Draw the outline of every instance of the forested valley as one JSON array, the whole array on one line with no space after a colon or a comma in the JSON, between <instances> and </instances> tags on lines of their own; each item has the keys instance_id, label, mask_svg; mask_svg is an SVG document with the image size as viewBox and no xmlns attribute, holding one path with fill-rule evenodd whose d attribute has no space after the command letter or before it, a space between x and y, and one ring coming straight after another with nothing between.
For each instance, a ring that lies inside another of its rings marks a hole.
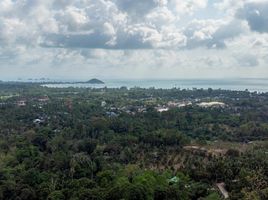
<instances>
[{"instance_id":1,"label":"forested valley","mask_svg":"<svg viewBox=\"0 0 268 200\"><path fill-rule=\"evenodd\" d=\"M227 198L233 200L268 200L268 93L205 89L149 89L121 87L117 89L71 88L49 88L33 83L1 83L0 85L0 199L21 200L62 200L66 199L77 200L184 200L214 200Z\"/></svg>"}]
</instances>

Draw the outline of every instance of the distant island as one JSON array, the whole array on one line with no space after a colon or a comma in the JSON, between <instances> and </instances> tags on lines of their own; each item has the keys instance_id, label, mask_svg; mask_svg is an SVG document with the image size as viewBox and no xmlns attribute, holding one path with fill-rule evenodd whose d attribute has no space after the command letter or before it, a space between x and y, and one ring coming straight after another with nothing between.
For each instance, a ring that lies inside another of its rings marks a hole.
<instances>
[{"instance_id":1,"label":"distant island","mask_svg":"<svg viewBox=\"0 0 268 200\"><path fill-rule=\"evenodd\" d=\"M104 84L106 83L98 79L94 78L87 81L76 81L78 82L72 81L55 81L51 80L48 78L44 78L36 79L30 78L25 81L22 80L24 79L19 79L16 81L10 81L12 84L12 82L16 83L16 82L20 83L18 82L30 83L35 84L33 83L40 84L45 84L43 83L48 84ZM1 83L1 79L0 81Z\"/></svg>"},{"instance_id":2,"label":"distant island","mask_svg":"<svg viewBox=\"0 0 268 200\"><path fill-rule=\"evenodd\" d=\"M104 82L98 79L94 78L95 79L92 79L86 82L86 83L93 84L104 84Z\"/></svg>"}]
</instances>

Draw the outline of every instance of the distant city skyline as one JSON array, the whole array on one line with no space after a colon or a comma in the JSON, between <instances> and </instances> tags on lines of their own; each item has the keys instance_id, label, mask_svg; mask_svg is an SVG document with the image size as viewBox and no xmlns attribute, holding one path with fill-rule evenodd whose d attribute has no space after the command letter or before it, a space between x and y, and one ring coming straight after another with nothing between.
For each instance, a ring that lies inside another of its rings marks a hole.
<instances>
[{"instance_id":1,"label":"distant city skyline","mask_svg":"<svg viewBox=\"0 0 268 200\"><path fill-rule=\"evenodd\" d=\"M102 79L168 79L191 78L268 78L268 0L145 0L45 0L1 0L0 5L0 80L12 80L34 78L85 80L96 77Z\"/></svg>"}]
</instances>

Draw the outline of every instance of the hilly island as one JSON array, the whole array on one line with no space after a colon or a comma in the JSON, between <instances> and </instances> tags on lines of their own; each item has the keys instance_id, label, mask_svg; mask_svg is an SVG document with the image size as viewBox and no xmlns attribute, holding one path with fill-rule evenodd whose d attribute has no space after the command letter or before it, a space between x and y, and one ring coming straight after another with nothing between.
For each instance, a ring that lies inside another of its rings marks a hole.
<instances>
[{"instance_id":1,"label":"hilly island","mask_svg":"<svg viewBox=\"0 0 268 200\"><path fill-rule=\"evenodd\" d=\"M88 81L84 83L95 84L104 84L104 82L98 79L94 78L92 79L91 79Z\"/></svg>"}]
</instances>

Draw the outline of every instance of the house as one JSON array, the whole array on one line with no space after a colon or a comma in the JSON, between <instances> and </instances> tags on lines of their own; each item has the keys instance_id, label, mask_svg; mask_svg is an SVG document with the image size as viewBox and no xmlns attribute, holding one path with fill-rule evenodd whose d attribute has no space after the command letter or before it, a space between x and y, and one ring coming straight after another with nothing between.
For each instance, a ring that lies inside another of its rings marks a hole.
<instances>
[{"instance_id":1,"label":"house","mask_svg":"<svg viewBox=\"0 0 268 200\"><path fill-rule=\"evenodd\" d=\"M26 106L26 100L21 100L17 101L17 106L22 107Z\"/></svg>"},{"instance_id":2,"label":"house","mask_svg":"<svg viewBox=\"0 0 268 200\"><path fill-rule=\"evenodd\" d=\"M39 125L45 122L43 121L45 120L40 119L36 118L38 119L33 120L33 122L35 125Z\"/></svg>"},{"instance_id":3,"label":"house","mask_svg":"<svg viewBox=\"0 0 268 200\"><path fill-rule=\"evenodd\" d=\"M191 106L192 104L192 102L190 101L185 100L183 101L176 102L174 101L169 101L167 104L168 107L171 108L176 108L174 107L180 108L188 106Z\"/></svg>"},{"instance_id":4,"label":"house","mask_svg":"<svg viewBox=\"0 0 268 200\"><path fill-rule=\"evenodd\" d=\"M117 116L119 115L114 112L106 112L106 115L109 117L119 117Z\"/></svg>"},{"instance_id":5,"label":"house","mask_svg":"<svg viewBox=\"0 0 268 200\"><path fill-rule=\"evenodd\" d=\"M144 113L148 110L147 109L143 107L139 107L137 112L140 113Z\"/></svg>"},{"instance_id":6,"label":"house","mask_svg":"<svg viewBox=\"0 0 268 200\"><path fill-rule=\"evenodd\" d=\"M225 187L225 183L221 182L223 183L217 183L216 185L224 199L228 199L229 197L229 195Z\"/></svg>"},{"instance_id":7,"label":"house","mask_svg":"<svg viewBox=\"0 0 268 200\"><path fill-rule=\"evenodd\" d=\"M215 102L203 102L196 104L199 106L204 108L215 107L219 107L217 108L221 107L225 107L227 105L225 103L221 102L213 101Z\"/></svg>"},{"instance_id":8,"label":"house","mask_svg":"<svg viewBox=\"0 0 268 200\"><path fill-rule=\"evenodd\" d=\"M101 107L105 107L107 105L106 101L102 101L101 103Z\"/></svg>"},{"instance_id":9,"label":"house","mask_svg":"<svg viewBox=\"0 0 268 200\"><path fill-rule=\"evenodd\" d=\"M48 96L45 95L45 96L38 98L38 101L41 103L46 103L50 100Z\"/></svg>"},{"instance_id":10,"label":"house","mask_svg":"<svg viewBox=\"0 0 268 200\"><path fill-rule=\"evenodd\" d=\"M174 177L168 180L169 185L170 184L173 184L179 182L179 178L176 176L174 176Z\"/></svg>"},{"instance_id":11,"label":"house","mask_svg":"<svg viewBox=\"0 0 268 200\"><path fill-rule=\"evenodd\" d=\"M159 106L154 109L158 110L156 111L161 113L164 112L165 112L169 110L169 108L163 106Z\"/></svg>"}]
</instances>

